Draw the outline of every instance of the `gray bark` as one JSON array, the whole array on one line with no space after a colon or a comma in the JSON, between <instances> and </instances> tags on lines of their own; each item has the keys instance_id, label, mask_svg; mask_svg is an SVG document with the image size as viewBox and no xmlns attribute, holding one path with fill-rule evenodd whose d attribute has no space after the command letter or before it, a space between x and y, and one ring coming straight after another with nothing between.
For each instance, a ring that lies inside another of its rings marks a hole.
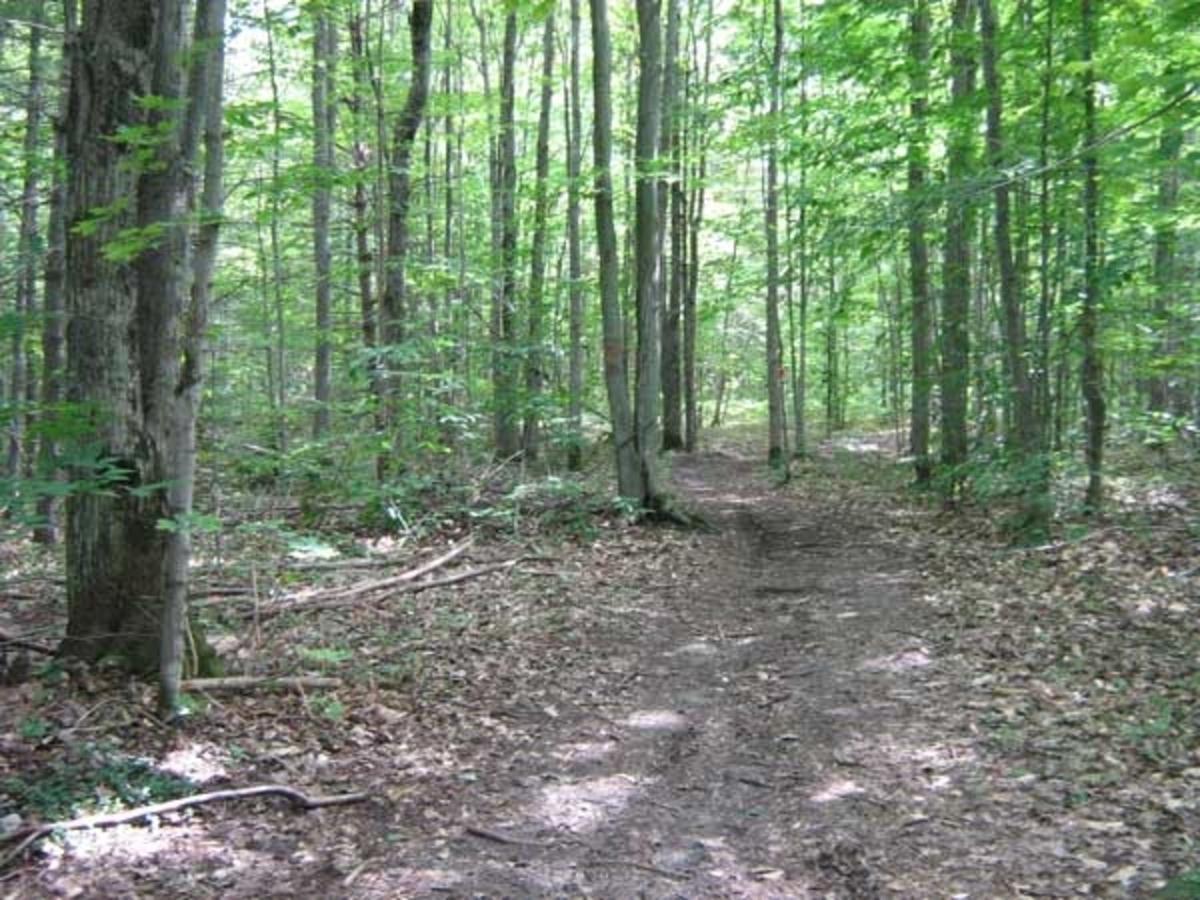
<instances>
[{"instance_id":1,"label":"gray bark","mask_svg":"<svg viewBox=\"0 0 1200 900\"><path fill-rule=\"evenodd\" d=\"M612 143L612 114L611 81L612 56L606 0L590 0L593 53L593 74L594 116L593 139L596 219L604 353L604 371L612 426L619 495L639 503L643 497L642 479L631 412L625 358L626 352L624 323L620 305L618 252L613 210L613 191L611 169Z\"/></svg>"},{"instance_id":2,"label":"gray bark","mask_svg":"<svg viewBox=\"0 0 1200 900\"><path fill-rule=\"evenodd\" d=\"M314 366L314 402L313 436L317 439L324 437L330 425L330 411L332 372L332 259L330 244L331 208L335 158L333 141L336 122L336 91L334 83L335 37L336 33L327 10L319 6L314 14L312 86L313 154L315 181L312 202L313 230L313 247L316 281L316 342Z\"/></svg>"}]
</instances>

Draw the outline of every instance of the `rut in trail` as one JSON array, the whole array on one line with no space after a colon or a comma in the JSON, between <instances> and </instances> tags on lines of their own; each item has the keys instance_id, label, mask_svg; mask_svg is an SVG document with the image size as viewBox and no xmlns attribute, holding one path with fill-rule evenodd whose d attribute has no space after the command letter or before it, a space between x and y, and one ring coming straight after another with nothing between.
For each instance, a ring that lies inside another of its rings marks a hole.
<instances>
[{"instance_id":1,"label":"rut in trail","mask_svg":"<svg viewBox=\"0 0 1200 900\"><path fill-rule=\"evenodd\" d=\"M819 505L773 488L758 464L716 452L676 458L675 490L720 529L696 540L701 573L665 590L650 584L613 616L635 626L613 637L607 670L624 673L619 688L545 737L546 744L478 780L481 792L508 784L512 792L438 850L407 845L406 865L375 882L381 893L400 890L411 896L498 897L826 897L920 896L921 870L938 863L937 843L910 853L911 804L895 800L938 775L942 761L917 738L904 742L907 715L925 702L920 687L931 668L928 652L916 635L920 613L910 596L908 562L871 516L826 494ZM374 895L364 878L358 896Z\"/></svg>"}]
</instances>

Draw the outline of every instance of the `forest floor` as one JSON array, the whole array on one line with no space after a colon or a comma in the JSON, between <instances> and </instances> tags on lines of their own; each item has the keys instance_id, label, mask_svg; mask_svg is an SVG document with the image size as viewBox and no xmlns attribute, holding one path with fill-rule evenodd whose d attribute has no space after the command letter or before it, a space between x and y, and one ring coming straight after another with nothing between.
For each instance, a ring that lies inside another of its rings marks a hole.
<instances>
[{"instance_id":1,"label":"forest floor","mask_svg":"<svg viewBox=\"0 0 1200 900\"><path fill-rule=\"evenodd\" d=\"M784 487L773 483L748 442L727 438L671 462L673 491L716 526L712 533L629 527L615 518L596 520L594 540L480 541L455 564L498 567L458 584L275 615L215 606L214 640L251 673L305 671L343 679L339 686L303 692L213 694L181 731L154 722L149 689L103 672L70 670L0 689L0 791L70 770L98 748L184 775L194 791L271 781L322 794L365 790L364 803L302 813L269 799L212 804L143 825L70 833L0 873L0 897L902 898L1145 897L1200 865L1200 647L1197 492L1144 483L1107 522L1037 547L1013 548L980 513L951 514L903 489L903 475L883 444L868 437L827 447ZM46 605L33 596L6 601L4 630L32 627ZM281 562L272 578L305 599L314 570L288 572ZM351 573L332 567L321 572L344 590ZM431 558L462 536L450 534L421 557Z\"/></svg>"}]
</instances>

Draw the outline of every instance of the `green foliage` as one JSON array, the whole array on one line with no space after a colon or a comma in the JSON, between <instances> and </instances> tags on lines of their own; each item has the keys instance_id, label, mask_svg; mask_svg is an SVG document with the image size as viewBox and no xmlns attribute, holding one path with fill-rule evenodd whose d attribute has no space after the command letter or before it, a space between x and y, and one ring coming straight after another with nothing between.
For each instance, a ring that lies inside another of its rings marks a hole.
<instances>
[{"instance_id":1,"label":"green foliage","mask_svg":"<svg viewBox=\"0 0 1200 900\"><path fill-rule=\"evenodd\" d=\"M1200 869L1192 869L1177 876L1169 881L1166 886L1153 896L1159 900L1200 900Z\"/></svg>"},{"instance_id":2,"label":"green foliage","mask_svg":"<svg viewBox=\"0 0 1200 900\"><path fill-rule=\"evenodd\" d=\"M30 775L9 777L0 782L0 806L8 805L43 820L63 819L94 812L106 812L174 799L192 792L196 786L188 780L161 771L145 760L129 757L104 744L86 745L76 756L54 761Z\"/></svg>"}]
</instances>

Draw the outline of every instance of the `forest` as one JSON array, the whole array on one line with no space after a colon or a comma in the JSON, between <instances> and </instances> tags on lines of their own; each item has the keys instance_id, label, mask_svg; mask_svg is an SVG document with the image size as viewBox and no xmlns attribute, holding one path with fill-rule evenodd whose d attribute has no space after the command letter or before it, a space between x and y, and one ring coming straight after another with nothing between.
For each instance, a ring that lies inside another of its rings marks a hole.
<instances>
[{"instance_id":1,"label":"forest","mask_svg":"<svg viewBox=\"0 0 1200 900\"><path fill-rule=\"evenodd\" d=\"M1200 1L1175 0L0 0L0 877L19 897L68 892L91 896L1050 896L1200 896L1200 695L1200 217Z\"/></svg>"}]
</instances>

